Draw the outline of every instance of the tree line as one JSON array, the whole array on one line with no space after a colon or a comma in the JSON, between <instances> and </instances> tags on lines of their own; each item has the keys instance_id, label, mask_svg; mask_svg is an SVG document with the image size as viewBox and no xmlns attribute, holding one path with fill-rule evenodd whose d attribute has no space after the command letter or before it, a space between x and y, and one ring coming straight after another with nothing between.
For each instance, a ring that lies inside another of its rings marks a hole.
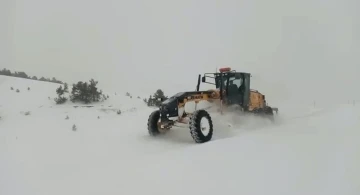
<instances>
[{"instance_id":1,"label":"tree line","mask_svg":"<svg viewBox=\"0 0 360 195\"><path fill-rule=\"evenodd\" d=\"M59 80L57 80L54 76L52 79L48 78L42 77L38 79L38 77L34 76L30 76L24 72L23 71L17 72L18 71L12 72L5 68L2 70L0 70L0 75L16 77L21 78L35 80L47 82L57 83L59 84L63 84L63 82Z\"/></svg>"},{"instance_id":2,"label":"tree line","mask_svg":"<svg viewBox=\"0 0 360 195\"><path fill-rule=\"evenodd\" d=\"M98 81L92 79L87 82L80 81L72 85L71 93L69 90L69 87L67 83L59 86L56 90L58 97L54 99L57 104L62 104L69 100L73 102L81 102L86 104L96 102L107 100L110 96L103 94L103 92L97 88ZM151 107L156 107L160 106L161 102L165 101L168 98L160 88L155 93L148 98L142 99L146 104ZM132 97L127 91L126 96ZM69 94L67 98L65 94Z\"/></svg>"},{"instance_id":3,"label":"tree line","mask_svg":"<svg viewBox=\"0 0 360 195\"><path fill-rule=\"evenodd\" d=\"M56 104L61 104L66 102L69 98L72 102L81 102L86 103L97 102L101 100L105 100L109 98L109 96L103 94L102 90L98 90L97 86L98 82L92 79L88 82L79 81L78 83L73 84L70 92L68 84L58 80L54 76L52 79L43 77L39 78L35 76L30 76L26 73L22 71L17 71L13 72L5 68L2 70L0 70L0 75L16 77L21 78L41 81L62 84L59 88L55 89L58 96L55 100ZM144 99L143 100L147 105L153 107L157 107L164 101L168 98L160 88L155 93ZM70 93L68 99L64 94Z\"/></svg>"}]
</instances>

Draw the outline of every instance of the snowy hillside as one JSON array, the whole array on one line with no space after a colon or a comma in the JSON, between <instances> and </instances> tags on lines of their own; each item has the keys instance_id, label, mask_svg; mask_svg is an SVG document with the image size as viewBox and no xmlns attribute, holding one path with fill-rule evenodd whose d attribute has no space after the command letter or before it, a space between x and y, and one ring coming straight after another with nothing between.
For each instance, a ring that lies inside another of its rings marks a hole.
<instances>
[{"instance_id":1,"label":"snowy hillside","mask_svg":"<svg viewBox=\"0 0 360 195\"><path fill-rule=\"evenodd\" d=\"M60 85L52 83L32 80L25 80L20 78L3 76L0 75L0 92L1 90L0 104L4 109L8 109L12 113L31 111L35 113L40 112L53 107L57 109L50 109L54 112L58 111L62 112L64 109L77 106L81 108L88 106L92 107L100 114L105 112L121 110L122 111L130 111L136 108L144 108L144 103L142 98L138 99L137 96L131 97L125 97L125 91L113 92L104 92L104 94L109 95L109 99L104 102L99 102L89 105L79 104L75 104L69 101L63 105L56 105L53 99L57 97L56 90ZM6 116L10 113L6 112L3 116ZM19 92L15 91L19 90Z\"/></svg>"},{"instance_id":2,"label":"snowy hillside","mask_svg":"<svg viewBox=\"0 0 360 195\"><path fill-rule=\"evenodd\" d=\"M124 92L109 92L110 97L107 101L98 103L92 107L78 107L74 104L56 105L53 99L56 95L57 84L0 76L0 195L74 195L163 194L195 195L203 194L290 195L318 194L331 195L360 195L360 144L358 140L360 135L360 106L351 104L335 105L327 107L280 107L277 123L273 124L261 119L249 117L241 118L227 115L221 116L217 113L212 113L215 127L213 140L204 144L195 144L190 135L188 128L175 128L165 135L154 138L148 135L146 126L148 117L153 109L147 107L141 99L126 97ZM121 115L116 114L117 109L122 111ZM78 128L73 131L73 124Z\"/></svg>"}]
</instances>

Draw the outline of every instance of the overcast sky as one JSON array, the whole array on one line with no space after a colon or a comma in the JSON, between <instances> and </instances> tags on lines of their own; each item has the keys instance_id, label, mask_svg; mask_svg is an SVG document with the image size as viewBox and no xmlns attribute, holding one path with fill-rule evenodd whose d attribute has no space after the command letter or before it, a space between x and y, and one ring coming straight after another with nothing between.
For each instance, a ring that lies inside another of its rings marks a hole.
<instances>
[{"instance_id":1,"label":"overcast sky","mask_svg":"<svg viewBox=\"0 0 360 195\"><path fill-rule=\"evenodd\" d=\"M163 0L104 0L100 1L88 0L0 0L0 67L26 72L30 75L53 77L69 82L94 78L98 80L103 88L149 94L161 87L167 95L186 90L194 90L198 74L215 71L216 67L229 66L239 71L244 71L253 73L252 87L260 90L267 94L270 99L290 99L295 96L302 96L306 99L339 97L337 99L359 99L360 69L360 4L358 0L214 0L181 0L177 1Z\"/></svg>"}]
</instances>

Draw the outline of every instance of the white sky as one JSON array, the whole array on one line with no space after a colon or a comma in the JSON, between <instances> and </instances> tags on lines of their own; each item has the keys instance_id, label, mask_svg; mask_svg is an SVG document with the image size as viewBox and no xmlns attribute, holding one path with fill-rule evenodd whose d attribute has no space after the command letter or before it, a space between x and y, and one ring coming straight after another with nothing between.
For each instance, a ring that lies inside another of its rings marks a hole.
<instances>
[{"instance_id":1,"label":"white sky","mask_svg":"<svg viewBox=\"0 0 360 195\"><path fill-rule=\"evenodd\" d=\"M179 91L195 89L198 74L215 71L215 67L230 66L239 71L245 71L253 73L252 87L263 91L270 100L288 100L295 96L303 96L304 100L327 98L331 101L339 101L350 99L360 99L359 85L360 61L360 2L356 0L220 0L181 0L177 1L161 0L104 0L100 1L88 0L0 0L0 68L7 68L13 70L24 71L31 75L50 77L54 76L59 79L70 82L95 78L103 88L147 94L152 93L158 88L164 89L166 95L171 95Z\"/></svg>"}]
</instances>

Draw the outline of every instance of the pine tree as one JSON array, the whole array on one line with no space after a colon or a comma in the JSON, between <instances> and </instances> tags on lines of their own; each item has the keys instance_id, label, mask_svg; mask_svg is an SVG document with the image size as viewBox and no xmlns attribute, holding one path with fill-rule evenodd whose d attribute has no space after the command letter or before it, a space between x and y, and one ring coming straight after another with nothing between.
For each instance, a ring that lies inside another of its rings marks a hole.
<instances>
[{"instance_id":1,"label":"pine tree","mask_svg":"<svg viewBox=\"0 0 360 195\"><path fill-rule=\"evenodd\" d=\"M56 93L58 94L58 98L56 98L54 99L57 104L61 104L66 102L67 100L67 98L62 96L65 94L63 93L68 93L68 87L66 83L64 86L64 89L61 85L60 87L56 89Z\"/></svg>"},{"instance_id":2,"label":"pine tree","mask_svg":"<svg viewBox=\"0 0 360 195\"><path fill-rule=\"evenodd\" d=\"M73 84L73 86L71 94L71 101L75 102L76 101L81 101L85 103L89 103L93 101L96 102L100 101L100 100L102 96L102 90L98 91L98 89L96 86L98 83L98 81L94 81L92 78L89 85L87 82L83 82L79 81L77 84Z\"/></svg>"},{"instance_id":3,"label":"pine tree","mask_svg":"<svg viewBox=\"0 0 360 195\"><path fill-rule=\"evenodd\" d=\"M160 89L158 89L154 94L154 98L157 99L161 98L160 99L166 98L165 97L164 92Z\"/></svg>"},{"instance_id":4,"label":"pine tree","mask_svg":"<svg viewBox=\"0 0 360 195\"><path fill-rule=\"evenodd\" d=\"M158 89L154 94L152 99L151 97L152 104L151 102L151 106L160 106L161 102L167 99L167 98L164 94L164 92L160 89ZM150 98L149 101L150 103Z\"/></svg>"}]
</instances>

